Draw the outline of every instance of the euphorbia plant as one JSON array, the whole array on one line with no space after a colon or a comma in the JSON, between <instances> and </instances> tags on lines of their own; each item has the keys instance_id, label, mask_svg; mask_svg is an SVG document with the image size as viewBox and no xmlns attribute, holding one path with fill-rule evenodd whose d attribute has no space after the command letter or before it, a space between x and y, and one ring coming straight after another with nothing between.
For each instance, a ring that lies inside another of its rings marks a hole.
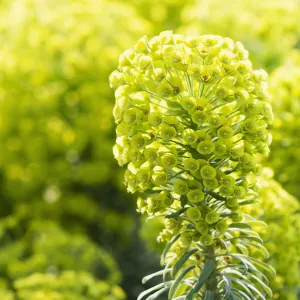
<instances>
[{"instance_id":1,"label":"euphorbia plant","mask_svg":"<svg viewBox=\"0 0 300 300\"><path fill-rule=\"evenodd\" d=\"M273 117L267 90L267 74L262 70L253 70L246 51L241 43L217 36L184 37L168 31L150 39L143 36L133 48L126 51L120 56L118 69L110 75L110 86L115 89L116 102L114 114L117 125L117 137L114 154L120 165L126 165L125 180L129 193L139 193L138 211L151 217L165 216L165 227L158 239L167 242L162 257L163 270L145 277L144 282L156 276L162 276L162 282L142 293L139 298L154 299L168 290L168 299L265 299L272 296L264 270L274 273L273 268L256 258L258 252L268 255L258 234L252 229L252 225L258 223L251 216L240 213L240 207L258 201L252 173L258 173L260 168L256 160L257 153L267 155L271 139L267 128Z\"/></svg>"}]
</instances>

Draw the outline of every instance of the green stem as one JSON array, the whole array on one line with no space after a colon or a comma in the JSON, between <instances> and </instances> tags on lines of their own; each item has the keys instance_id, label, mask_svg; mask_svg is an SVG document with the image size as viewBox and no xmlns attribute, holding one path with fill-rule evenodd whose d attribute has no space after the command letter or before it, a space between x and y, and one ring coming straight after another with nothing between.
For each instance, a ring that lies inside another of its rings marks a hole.
<instances>
[{"instance_id":1,"label":"green stem","mask_svg":"<svg viewBox=\"0 0 300 300\"><path fill-rule=\"evenodd\" d=\"M212 246L210 246L206 248L206 253L208 253L207 258L205 259L215 261L215 267L208 278L206 285L206 290L208 290L212 292L213 294L213 299L215 300L219 300L220 298L218 292L217 283L218 285L217 274L217 263L215 254L214 250Z\"/></svg>"}]
</instances>

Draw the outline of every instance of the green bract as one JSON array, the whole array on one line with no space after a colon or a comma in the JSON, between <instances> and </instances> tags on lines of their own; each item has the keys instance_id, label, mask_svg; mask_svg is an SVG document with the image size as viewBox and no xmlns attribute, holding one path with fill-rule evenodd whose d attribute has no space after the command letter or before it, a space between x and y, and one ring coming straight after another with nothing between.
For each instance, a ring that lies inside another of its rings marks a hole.
<instances>
[{"instance_id":1,"label":"green bract","mask_svg":"<svg viewBox=\"0 0 300 300\"><path fill-rule=\"evenodd\" d=\"M110 78L111 86L116 89L115 93L117 106L119 97L125 95L131 99L139 99L136 105L132 103L128 110L138 107L142 113L123 133L118 133L114 152L119 164L127 166L125 181L129 192L141 192L138 211L154 216L163 214L165 218L179 220L180 227L167 226L158 239L168 242L162 257L162 262L167 264L163 278L164 283L146 291L140 295L139 299L153 292L151 300L168 290L168 299L204 299L216 299L221 296L225 299L245 299L266 298L271 292L264 277L259 281L252 280L253 276L261 276L259 269L267 269L272 272L272 268L251 256L258 249L265 249L250 225L252 218L241 213L240 207L251 203L256 194L254 182L256 178L249 175L258 172L256 158L259 153L266 153L271 140L269 136L263 140L256 133L266 131L272 120L272 112L268 103L269 97L267 90L267 74L262 70L253 70L246 51L240 43L236 43L228 38L208 35L196 37L187 37L167 31L150 39L143 37L145 44L142 53L132 49L126 50L120 57L118 70ZM146 168L153 179L146 182L139 180L141 170ZM149 160L146 156L149 148L157 149L157 158ZM165 77L158 79L155 71L158 67L165 70ZM114 118L119 126L129 126L123 118ZM139 159L132 159L127 149L135 149ZM118 86L114 84L116 75L125 79ZM161 201L161 193L168 193L170 201ZM145 67L144 61L151 62ZM188 184L192 181L200 184ZM248 244L247 239L254 240Z\"/></svg>"}]
</instances>

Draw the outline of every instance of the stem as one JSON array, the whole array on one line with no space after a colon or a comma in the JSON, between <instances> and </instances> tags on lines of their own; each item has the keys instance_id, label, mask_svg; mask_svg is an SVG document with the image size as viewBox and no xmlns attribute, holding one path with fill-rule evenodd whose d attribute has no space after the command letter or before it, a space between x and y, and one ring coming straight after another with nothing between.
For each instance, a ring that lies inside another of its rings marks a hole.
<instances>
[{"instance_id":1,"label":"stem","mask_svg":"<svg viewBox=\"0 0 300 300\"><path fill-rule=\"evenodd\" d=\"M218 289L217 287L218 283L217 276L217 263L216 258L213 247L211 246L210 246L206 248L206 253L208 253L206 260L212 260L216 263L215 266L214 270L213 270L208 279L206 285L206 290L208 290L212 292L213 294L213 299L215 300L219 300L220 298L218 293Z\"/></svg>"}]
</instances>

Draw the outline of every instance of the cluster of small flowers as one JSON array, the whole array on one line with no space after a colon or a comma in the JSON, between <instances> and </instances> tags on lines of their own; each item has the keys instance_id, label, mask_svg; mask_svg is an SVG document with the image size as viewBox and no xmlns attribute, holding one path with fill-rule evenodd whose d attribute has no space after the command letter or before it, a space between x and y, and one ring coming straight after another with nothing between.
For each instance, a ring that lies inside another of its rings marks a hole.
<instances>
[{"instance_id":1,"label":"cluster of small flowers","mask_svg":"<svg viewBox=\"0 0 300 300\"><path fill-rule=\"evenodd\" d=\"M262 70L253 70L246 51L241 43L217 36L186 37L167 31L149 40L145 37L139 40L135 47L124 52L120 57L118 71L114 71L110 77L111 87L115 89L116 103L114 110L114 115L117 125L117 137L114 154L120 165L128 164L124 179L130 193L143 192L143 197L138 197L138 212L151 214L165 214L177 212L177 217L167 218L166 227L160 238L168 240L173 236L175 231L181 231L190 224L194 224L195 232L188 231L181 235L180 244L187 248L195 237L203 246L213 245L215 235L226 232L229 220L240 221L242 217L239 211L240 205L254 192L246 177L249 172L257 173L260 168L255 159L257 152L267 156L271 139L266 128L273 118L267 90L267 74Z\"/></svg>"}]
</instances>

